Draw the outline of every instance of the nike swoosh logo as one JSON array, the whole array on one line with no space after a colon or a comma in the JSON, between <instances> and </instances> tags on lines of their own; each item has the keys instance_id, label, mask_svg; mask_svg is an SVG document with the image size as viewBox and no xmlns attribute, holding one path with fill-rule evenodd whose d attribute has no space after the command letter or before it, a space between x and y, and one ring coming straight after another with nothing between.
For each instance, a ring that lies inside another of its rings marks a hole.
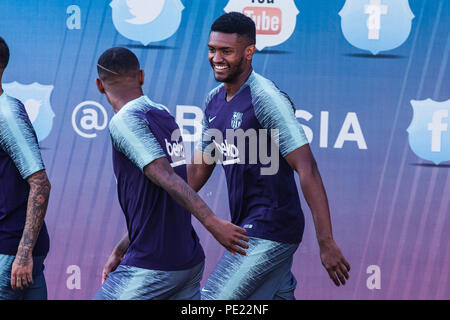
<instances>
[{"instance_id":1,"label":"nike swoosh logo","mask_svg":"<svg viewBox=\"0 0 450 320\"><path fill-rule=\"evenodd\" d=\"M213 117L211 119L211 117L207 120L210 122L211 122L217 117L215 116Z\"/></svg>"}]
</instances>

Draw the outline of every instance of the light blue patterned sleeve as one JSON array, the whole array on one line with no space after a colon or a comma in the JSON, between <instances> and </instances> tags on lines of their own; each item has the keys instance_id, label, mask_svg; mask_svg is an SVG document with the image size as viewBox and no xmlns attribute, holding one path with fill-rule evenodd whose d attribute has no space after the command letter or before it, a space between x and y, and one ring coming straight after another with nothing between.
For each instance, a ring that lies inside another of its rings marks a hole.
<instances>
[{"instance_id":1,"label":"light blue patterned sleeve","mask_svg":"<svg viewBox=\"0 0 450 320\"><path fill-rule=\"evenodd\" d=\"M25 109L22 103L16 99L8 97L2 97L0 105L0 147L11 157L21 176L24 179L41 170L45 169L42 159L36 135Z\"/></svg>"},{"instance_id":2,"label":"light blue patterned sleeve","mask_svg":"<svg viewBox=\"0 0 450 320\"><path fill-rule=\"evenodd\" d=\"M147 121L142 113L137 111L122 110L111 119L109 126L110 133L114 147L125 155L130 160L143 172L144 167L159 158L166 157L166 156L161 146L150 129Z\"/></svg>"},{"instance_id":3,"label":"light blue patterned sleeve","mask_svg":"<svg viewBox=\"0 0 450 320\"><path fill-rule=\"evenodd\" d=\"M278 137L273 137L274 141L278 146L281 154L284 157L298 148L308 143L308 141L302 127L295 116L292 105L288 97L283 93L270 81L254 73L247 83L250 87L252 96L252 101L255 111L255 115L262 127L268 130L268 134L273 129L278 129Z\"/></svg>"},{"instance_id":4,"label":"light blue patterned sleeve","mask_svg":"<svg viewBox=\"0 0 450 320\"><path fill-rule=\"evenodd\" d=\"M208 137L209 133L209 123L206 116L205 112L203 112L202 127L201 139L196 143L196 150L198 150L202 152L205 152L205 150L208 144L211 143Z\"/></svg>"},{"instance_id":5,"label":"light blue patterned sleeve","mask_svg":"<svg viewBox=\"0 0 450 320\"><path fill-rule=\"evenodd\" d=\"M202 127L201 140L196 143L195 148L200 151L204 153L206 148L210 143L211 145L211 139L209 129L210 129L209 122L209 121L206 114L206 109L208 105L216 94L218 93L223 84L222 84L210 91L205 100L202 123Z\"/></svg>"}]
</instances>

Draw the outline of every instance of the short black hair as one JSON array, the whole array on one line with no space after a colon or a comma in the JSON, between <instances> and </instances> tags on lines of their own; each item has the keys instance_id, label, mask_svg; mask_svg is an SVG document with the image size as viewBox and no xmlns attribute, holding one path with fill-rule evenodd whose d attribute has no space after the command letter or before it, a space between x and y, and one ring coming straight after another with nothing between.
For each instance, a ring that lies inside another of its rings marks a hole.
<instances>
[{"instance_id":1,"label":"short black hair","mask_svg":"<svg viewBox=\"0 0 450 320\"><path fill-rule=\"evenodd\" d=\"M231 34L235 33L240 36L244 36L248 38L251 44L256 44L256 27L254 21L249 17L241 13L237 12L230 12L219 16L211 26L211 32L219 32Z\"/></svg>"},{"instance_id":2,"label":"short black hair","mask_svg":"<svg viewBox=\"0 0 450 320\"><path fill-rule=\"evenodd\" d=\"M9 61L10 53L9 49L5 41L1 36L0 39L0 69L5 69L7 66Z\"/></svg>"},{"instance_id":3,"label":"short black hair","mask_svg":"<svg viewBox=\"0 0 450 320\"><path fill-rule=\"evenodd\" d=\"M114 47L105 51L100 57L97 64L97 68L98 74L100 79L104 80L116 78L133 75L140 70L140 65L138 60L136 56L133 52L128 49L121 47Z\"/></svg>"}]
</instances>

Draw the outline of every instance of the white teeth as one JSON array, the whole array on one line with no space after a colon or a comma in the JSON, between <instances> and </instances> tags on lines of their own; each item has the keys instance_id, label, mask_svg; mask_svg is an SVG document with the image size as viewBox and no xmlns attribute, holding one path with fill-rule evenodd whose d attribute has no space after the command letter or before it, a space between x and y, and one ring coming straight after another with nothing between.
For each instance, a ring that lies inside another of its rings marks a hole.
<instances>
[{"instance_id":1,"label":"white teeth","mask_svg":"<svg viewBox=\"0 0 450 320\"><path fill-rule=\"evenodd\" d=\"M223 70L229 68L226 66L221 66L215 65L215 68L219 70Z\"/></svg>"}]
</instances>

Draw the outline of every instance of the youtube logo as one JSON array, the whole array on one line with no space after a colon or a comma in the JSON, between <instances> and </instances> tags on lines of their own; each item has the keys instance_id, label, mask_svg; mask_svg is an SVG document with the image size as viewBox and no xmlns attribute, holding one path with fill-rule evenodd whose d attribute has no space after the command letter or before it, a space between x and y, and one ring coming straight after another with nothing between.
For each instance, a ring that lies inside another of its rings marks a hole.
<instances>
[{"instance_id":1,"label":"youtube logo","mask_svg":"<svg viewBox=\"0 0 450 320\"><path fill-rule=\"evenodd\" d=\"M269 35L273 35L280 34L282 25L282 11L278 8L251 7L247 7L243 9L243 13L249 17L255 22L257 34Z\"/></svg>"},{"instance_id":2,"label":"youtube logo","mask_svg":"<svg viewBox=\"0 0 450 320\"><path fill-rule=\"evenodd\" d=\"M290 38L295 29L297 17L299 12L293 0L230 0L224 10L226 12L240 12L251 18L255 22L256 28L256 47L258 50L262 50L266 47L273 47L281 44Z\"/></svg>"}]
</instances>

